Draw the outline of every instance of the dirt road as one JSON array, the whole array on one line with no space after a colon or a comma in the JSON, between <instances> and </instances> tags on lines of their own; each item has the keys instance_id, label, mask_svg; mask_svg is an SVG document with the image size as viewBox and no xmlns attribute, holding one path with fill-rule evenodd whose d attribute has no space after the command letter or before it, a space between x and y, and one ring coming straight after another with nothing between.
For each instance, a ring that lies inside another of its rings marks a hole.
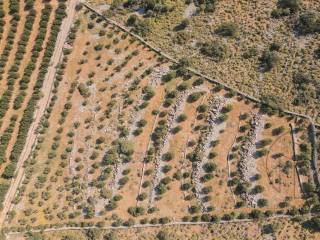
<instances>
[{"instance_id":1,"label":"dirt road","mask_svg":"<svg viewBox=\"0 0 320 240\"><path fill-rule=\"evenodd\" d=\"M36 141L37 135L36 130L44 113L50 98L52 88L55 77L56 67L59 62L62 55L62 52L65 41L67 38L70 28L72 24L75 13L75 7L79 0L69 0L67 7L67 17L63 21L60 32L58 35L56 44L55 48L48 71L44 81L42 93L43 93L43 98L39 101L37 109L34 116L34 120L29 130L29 131L25 147L24 148L17 164L16 176L11 182L10 187L3 203L3 209L0 215L0 228L5 221L6 216L7 212L11 210L11 203L20 184L23 178L24 174L24 168L22 167L24 163L32 151L34 145Z\"/></svg>"},{"instance_id":2,"label":"dirt road","mask_svg":"<svg viewBox=\"0 0 320 240\"><path fill-rule=\"evenodd\" d=\"M27 232L37 233L41 232L45 233L46 232L52 232L76 230L81 231L90 229L107 230L133 229L137 229L156 228L156 227L161 228L165 226L179 226L209 225L216 225L221 224L219 225L237 223L257 222L259 220L251 218L245 219L222 220L214 222L202 222L204 221L196 222L184 222L178 221L174 222L170 222L166 224L136 224L130 227L126 226L121 226L117 227L111 226L100 227L96 226L80 227L70 227L66 226L64 227L50 228L32 229L32 228L27 231L11 232L6 233L7 240L11 235L11 237L20 236L24 233ZM262 221L277 219L292 219L298 217L302 217L306 219L319 216L319 214L312 214L308 213L310 214L298 215L294 216L281 214L263 218ZM12 238L15 239L17 238Z\"/></svg>"}]
</instances>

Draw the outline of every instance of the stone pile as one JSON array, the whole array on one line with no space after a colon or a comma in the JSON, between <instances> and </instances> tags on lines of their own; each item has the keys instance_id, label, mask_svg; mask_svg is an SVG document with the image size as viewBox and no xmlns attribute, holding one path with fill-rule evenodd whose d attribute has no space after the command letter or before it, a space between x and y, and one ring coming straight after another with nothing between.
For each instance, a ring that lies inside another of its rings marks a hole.
<instances>
[{"instance_id":1,"label":"stone pile","mask_svg":"<svg viewBox=\"0 0 320 240\"><path fill-rule=\"evenodd\" d=\"M249 184L257 173L256 164L256 160L254 157L256 150L256 143L263 128L263 116L260 114L255 114L252 119L250 124L251 128L248 134L248 139L242 146L239 154L240 156L239 169L241 176L241 181L246 184ZM251 206L256 207L257 205L257 195L251 194L250 192L244 194L242 196Z\"/></svg>"},{"instance_id":2,"label":"stone pile","mask_svg":"<svg viewBox=\"0 0 320 240\"><path fill-rule=\"evenodd\" d=\"M121 161L119 161L115 166L113 170L113 179L109 186L112 191L113 195L119 188L119 183L118 183L122 175L122 172L127 164L126 164ZM156 86L160 84L161 82L162 77L169 71L169 68L165 66L161 66L161 67L154 69L150 75L151 83L152 86ZM128 122L130 125L129 130L129 134L128 139L131 139L133 136L133 131L136 126L137 121L141 120L140 119L141 111L139 111L135 108L131 111ZM132 81L127 81L125 84L124 88L124 92L126 92L133 81L133 79L130 80ZM143 103L143 96L142 94L137 104L137 106L138 106Z\"/></svg>"},{"instance_id":3,"label":"stone pile","mask_svg":"<svg viewBox=\"0 0 320 240\"><path fill-rule=\"evenodd\" d=\"M110 190L111 189L112 194L113 196L118 189L119 187L119 180L120 180L123 169L123 164L120 159L119 160L115 165L113 169L113 178L109 185Z\"/></svg>"},{"instance_id":4,"label":"stone pile","mask_svg":"<svg viewBox=\"0 0 320 240\"><path fill-rule=\"evenodd\" d=\"M167 74L169 70L169 67L165 66L161 66L159 67L154 69L150 75L150 80L151 78L150 85L153 87L155 87L161 84L161 80L163 76ZM128 122L131 123L129 131L130 135L129 139L133 137L132 133L134 129L136 126L136 122L139 121L141 113L141 109L140 111L135 108L134 109L130 114ZM137 104L137 106L141 105L144 101L143 98L143 94L142 94Z\"/></svg>"},{"instance_id":5,"label":"stone pile","mask_svg":"<svg viewBox=\"0 0 320 240\"><path fill-rule=\"evenodd\" d=\"M159 67L154 69L150 75L151 82L151 86L156 86L160 85L162 80L163 76L165 76L169 71L170 70L168 66L161 66Z\"/></svg>"},{"instance_id":6,"label":"stone pile","mask_svg":"<svg viewBox=\"0 0 320 240\"><path fill-rule=\"evenodd\" d=\"M208 160L208 155L210 151L210 144L212 140L217 140L221 130L225 128L225 123L219 123L218 119L221 113L222 108L227 104L228 100L222 97L215 97L209 100L209 113L207 119L208 124L209 122L209 127L207 132L203 134L199 141L199 144L197 150L203 158L201 161L198 161L193 164L193 169L192 178L193 184L195 188L195 193L198 200L202 207L202 211L206 211L206 206L201 199L205 196L201 192L202 188L201 177L204 172L202 167Z\"/></svg>"},{"instance_id":7,"label":"stone pile","mask_svg":"<svg viewBox=\"0 0 320 240\"><path fill-rule=\"evenodd\" d=\"M150 199L150 203L154 202L155 193L155 189L158 185L160 182L162 177L161 170L163 166L162 155L166 152L168 151L169 146L169 142L170 130L173 128L176 117L183 111L186 102L189 95L196 92L203 91L207 91L207 89L200 87L193 87L192 89L182 92L177 98L176 102L172 108L172 109L168 115L166 129L167 127L167 131L163 138L159 147L160 150L157 153L155 157L155 170L156 168L155 176L153 180L153 187Z\"/></svg>"}]
</instances>

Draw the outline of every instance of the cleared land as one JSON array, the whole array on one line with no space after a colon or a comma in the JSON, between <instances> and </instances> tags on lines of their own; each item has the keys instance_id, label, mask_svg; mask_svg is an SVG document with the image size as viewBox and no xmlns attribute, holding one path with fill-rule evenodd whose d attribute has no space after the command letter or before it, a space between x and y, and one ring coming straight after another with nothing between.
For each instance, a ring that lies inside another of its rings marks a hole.
<instances>
[{"instance_id":1,"label":"cleared land","mask_svg":"<svg viewBox=\"0 0 320 240\"><path fill-rule=\"evenodd\" d=\"M39 135L34 150L25 164L25 175L13 202L12 211L8 212L6 226L16 231L25 227L68 225L129 226L138 223L166 223L172 221L210 221L253 218L257 219L275 214L303 214L315 209L318 203L311 165L312 148L308 133L309 122L252 102L216 84L210 83L187 71L188 62L184 61L174 64L158 55L132 36L98 17L84 7L78 12L63 51L64 55L58 68L50 102L38 131Z\"/></svg>"}]
</instances>

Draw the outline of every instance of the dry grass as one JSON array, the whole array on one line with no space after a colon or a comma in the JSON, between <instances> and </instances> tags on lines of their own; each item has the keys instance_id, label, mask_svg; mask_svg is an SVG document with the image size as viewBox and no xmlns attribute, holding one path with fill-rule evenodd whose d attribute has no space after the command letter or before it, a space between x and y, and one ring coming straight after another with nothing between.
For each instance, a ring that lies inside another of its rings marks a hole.
<instances>
[{"instance_id":1,"label":"dry grass","mask_svg":"<svg viewBox=\"0 0 320 240\"><path fill-rule=\"evenodd\" d=\"M293 106L293 100L296 96L296 90L292 81L294 75L299 72L308 75L319 84L320 61L314 58L314 52L319 46L319 38L317 34L308 36L297 36L292 30L298 16L287 17L280 19L271 18L271 11L276 8L277 1L232 1L218 1L214 13L201 13L188 19L191 23L184 31L175 31L174 28L183 20L187 6L183 0L174 1L175 11L149 19L150 29L147 39L165 52L177 58L188 58L196 69L218 80L259 98L264 97L272 99L277 106L308 114L318 119L318 102L316 98L304 106ZM212 43L216 41L224 42L229 50L229 57L219 62L212 61L200 53L197 44L205 42ZM263 73L259 70L259 58L264 50L269 49L271 43L277 43L281 46L278 53L279 59L279 64L269 72ZM238 35L234 38L224 38L214 33L216 29L224 22L234 22L238 27ZM319 1L303 0L300 12L307 11L318 12L320 8ZM126 11L113 12L115 20L125 22L128 15ZM256 54L252 58L246 59L242 56L252 48L256 49ZM186 38L182 43L177 42L182 32ZM90 2L94 4L99 4L95 1Z\"/></svg>"}]
</instances>

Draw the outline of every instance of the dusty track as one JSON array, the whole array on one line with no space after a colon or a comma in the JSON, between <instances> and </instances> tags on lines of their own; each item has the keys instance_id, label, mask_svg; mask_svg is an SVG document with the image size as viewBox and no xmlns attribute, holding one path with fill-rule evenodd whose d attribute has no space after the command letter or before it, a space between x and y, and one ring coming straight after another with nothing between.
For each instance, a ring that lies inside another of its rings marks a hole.
<instances>
[{"instance_id":1,"label":"dusty track","mask_svg":"<svg viewBox=\"0 0 320 240\"><path fill-rule=\"evenodd\" d=\"M64 226L66 227L49 228L45 228L29 229L28 231L12 232L8 232L7 231L6 236L13 235L18 235L27 232L37 233L38 232L55 232L59 231L80 230L96 229L103 230L110 230L131 229L152 228L156 227L171 226L175 226L179 225L181 226L204 225L223 224L236 223L257 222L257 219L233 219L235 220L225 221L227 220L222 220L218 222L179 222L181 221L172 222L165 224L137 224L130 227L125 226L115 227L111 226L101 227L94 226L84 227L70 227ZM280 215L275 215L267 218L263 218L264 220L281 219L291 219L297 217L303 217L307 219L307 218L319 216L319 214L309 214L292 216L279 214Z\"/></svg>"},{"instance_id":2,"label":"dusty track","mask_svg":"<svg viewBox=\"0 0 320 240\"><path fill-rule=\"evenodd\" d=\"M37 109L34 116L34 120L29 130L28 135L25 146L19 159L17 165L17 169L16 176L11 182L10 187L6 195L5 199L3 203L3 209L0 215L0 228L5 221L7 213L11 208L11 203L19 186L22 179L24 175L24 170L23 165L26 160L32 151L34 145L36 141L37 135L36 130L44 113L50 98L52 86L54 81L56 72L56 68L59 62L62 55L62 52L65 41L67 38L70 28L72 24L75 13L75 7L79 0L69 0L67 8L67 17L63 21L61 26L61 30L58 36L55 48L48 71L48 72L44 81L42 93L43 93L43 98L39 101Z\"/></svg>"}]
</instances>

